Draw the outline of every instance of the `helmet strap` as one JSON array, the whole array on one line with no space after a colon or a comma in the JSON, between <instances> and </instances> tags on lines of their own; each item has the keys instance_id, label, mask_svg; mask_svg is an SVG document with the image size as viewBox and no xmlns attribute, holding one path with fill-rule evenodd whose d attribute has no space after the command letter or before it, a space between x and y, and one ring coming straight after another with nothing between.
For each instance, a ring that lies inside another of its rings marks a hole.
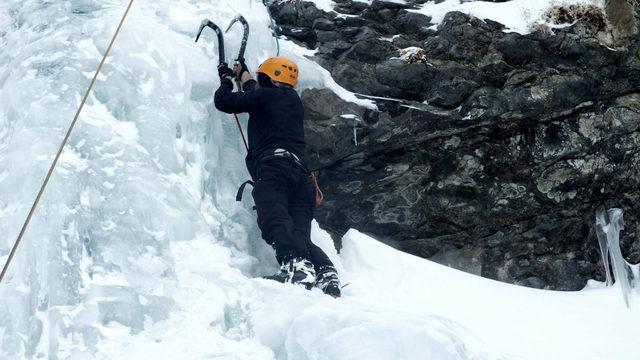
<instances>
[{"instance_id":1,"label":"helmet strap","mask_svg":"<svg viewBox=\"0 0 640 360\"><path fill-rule=\"evenodd\" d=\"M275 87L282 88L288 88L290 89L294 87L288 84L278 82L271 80L271 81Z\"/></svg>"}]
</instances>

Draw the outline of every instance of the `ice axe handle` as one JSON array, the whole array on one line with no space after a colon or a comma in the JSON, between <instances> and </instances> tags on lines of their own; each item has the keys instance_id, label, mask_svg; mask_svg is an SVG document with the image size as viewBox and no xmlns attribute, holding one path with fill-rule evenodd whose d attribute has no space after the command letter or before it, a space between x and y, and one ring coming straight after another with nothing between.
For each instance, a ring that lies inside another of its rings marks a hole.
<instances>
[{"instance_id":1,"label":"ice axe handle","mask_svg":"<svg viewBox=\"0 0 640 360\"><path fill-rule=\"evenodd\" d=\"M237 87L238 92L242 92L243 91L241 77L242 73L238 73L234 79ZM234 70L238 69L238 71L241 71L241 63L236 59L234 63Z\"/></svg>"},{"instance_id":2,"label":"ice axe handle","mask_svg":"<svg viewBox=\"0 0 640 360\"><path fill-rule=\"evenodd\" d=\"M198 34L197 34L195 42L199 42L198 41L204 29L208 27L212 29L216 32L218 40L219 65L220 64L226 63L225 59L224 42L223 33L219 27L214 23L208 19L204 19L201 24L199 28Z\"/></svg>"},{"instance_id":3,"label":"ice axe handle","mask_svg":"<svg viewBox=\"0 0 640 360\"><path fill-rule=\"evenodd\" d=\"M228 32L236 22L240 22L243 26L243 36L238 56L236 60L237 61L241 60L240 59L244 60L244 55L246 48L250 31L249 25L245 18L242 15L238 14L232 20L225 31Z\"/></svg>"},{"instance_id":4,"label":"ice axe handle","mask_svg":"<svg viewBox=\"0 0 640 360\"><path fill-rule=\"evenodd\" d=\"M249 72L248 68L246 67L245 60L243 57L241 57L234 60L234 66L236 71L237 68L238 73L236 77L236 82L238 83L238 87L239 91L242 91L241 84L241 78L243 73L243 69L248 72Z\"/></svg>"}]
</instances>

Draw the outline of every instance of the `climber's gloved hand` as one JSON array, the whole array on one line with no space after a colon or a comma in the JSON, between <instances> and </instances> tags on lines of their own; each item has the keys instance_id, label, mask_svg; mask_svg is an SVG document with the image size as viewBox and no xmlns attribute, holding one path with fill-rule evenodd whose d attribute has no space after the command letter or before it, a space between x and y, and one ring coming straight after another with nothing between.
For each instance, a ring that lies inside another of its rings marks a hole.
<instances>
[{"instance_id":1,"label":"climber's gloved hand","mask_svg":"<svg viewBox=\"0 0 640 360\"><path fill-rule=\"evenodd\" d=\"M233 78L234 76L234 72L229 68L227 64L223 62L218 66L218 72L221 79L227 78Z\"/></svg>"},{"instance_id":2,"label":"climber's gloved hand","mask_svg":"<svg viewBox=\"0 0 640 360\"><path fill-rule=\"evenodd\" d=\"M234 65L233 70L235 77L237 81L241 81L243 73L247 72L249 74L249 70L245 62L245 58L239 58Z\"/></svg>"}]
</instances>

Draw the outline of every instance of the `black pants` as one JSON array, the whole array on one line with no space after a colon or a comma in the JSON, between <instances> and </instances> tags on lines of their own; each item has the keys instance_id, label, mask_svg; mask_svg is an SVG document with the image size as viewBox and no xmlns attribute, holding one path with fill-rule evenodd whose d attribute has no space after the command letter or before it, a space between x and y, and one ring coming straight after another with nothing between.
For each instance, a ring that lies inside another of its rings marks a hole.
<instances>
[{"instance_id":1,"label":"black pants","mask_svg":"<svg viewBox=\"0 0 640 360\"><path fill-rule=\"evenodd\" d=\"M310 238L311 226L315 204L315 189L308 174L292 160L287 158L273 158L259 163L256 173L257 179L252 194L254 199L258 218L258 225L261 230L263 239L275 249L277 261L281 264L286 261L296 258L302 258L310 260L314 265L316 271L325 266L333 266L326 254L318 247L312 243Z\"/></svg>"}]
</instances>

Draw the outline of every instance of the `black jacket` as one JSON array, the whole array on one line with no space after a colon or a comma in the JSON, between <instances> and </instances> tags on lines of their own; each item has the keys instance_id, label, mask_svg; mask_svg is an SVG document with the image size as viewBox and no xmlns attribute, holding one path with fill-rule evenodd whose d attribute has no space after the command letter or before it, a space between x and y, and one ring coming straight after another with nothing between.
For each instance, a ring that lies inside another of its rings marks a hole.
<instances>
[{"instance_id":1,"label":"black jacket","mask_svg":"<svg viewBox=\"0 0 640 360\"><path fill-rule=\"evenodd\" d=\"M296 91L291 88L258 88L256 80L250 80L244 83L243 88L244 92L233 92L233 82L228 79L223 79L219 88L215 93L214 102L217 109L226 113L249 113L248 132L249 153L247 157L247 166L251 175L255 178L255 167L261 158L268 155L272 155L275 149L280 148L290 151L303 160L305 149L305 143L303 123L304 113L302 102Z\"/></svg>"}]
</instances>

